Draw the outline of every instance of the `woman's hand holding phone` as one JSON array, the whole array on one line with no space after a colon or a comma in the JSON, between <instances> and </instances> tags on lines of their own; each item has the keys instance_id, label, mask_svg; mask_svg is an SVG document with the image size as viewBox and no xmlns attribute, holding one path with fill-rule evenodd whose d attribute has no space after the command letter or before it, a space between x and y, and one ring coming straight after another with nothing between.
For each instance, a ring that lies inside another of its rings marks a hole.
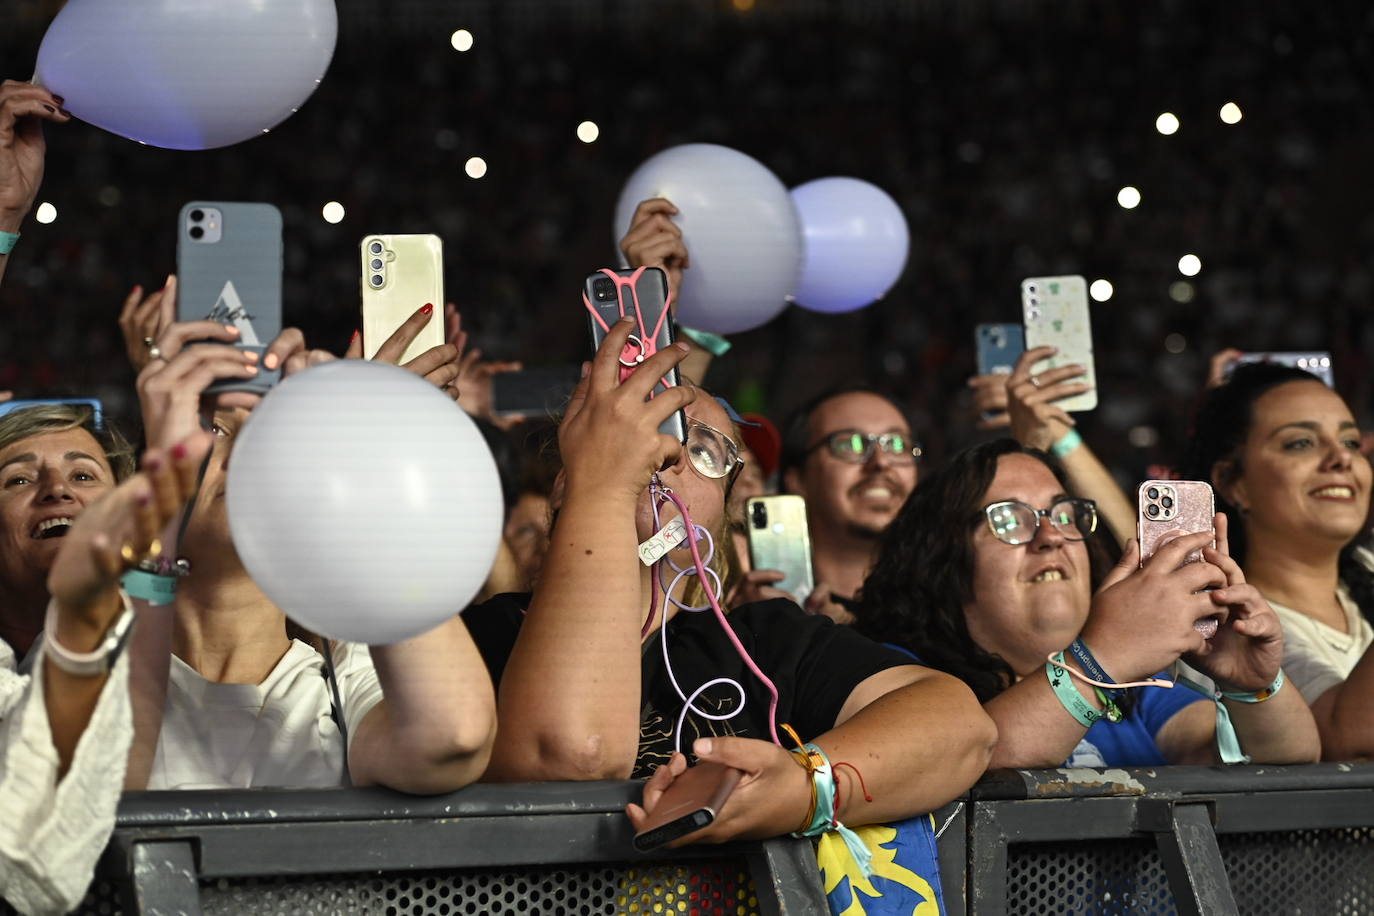
<instances>
[{"instance_id":1,"label":"woman's hand holding phone","mask_svg":"<svg viewBox=\"0 0 1374 916\"><path fill-rule=\"evenodd\" d=\"M559 430L559 441L569 492L585 491L600 498L616 497L636 501L654 473L678 460L683 443L658 431L660 423L695 400L696 390L686 386L672 386L650 400L650 394L662 378L688 355L688 348L682 342L657 352L636 367L623 384L619 383L620 356L636 323L627 317L613 324L572 395Z\"/></svg>"},{"instance_id":2,"label":"woman's hand holding phone","mask_svg":"<svg viewBox=\"0 0 1374 916\"><path fill-rule=\"evenodd\" d=\"M1226 515L1216 513L1216 547L1202 547L1203 560L1222 570L1226 580L1225 586L1207 593L1213 604L1227 612L1215 635L1208 640L1205 651L1187 656L1184 660L1213 679L1220 689L1229 692L1254 692L1268 687L1276 678L1282 661L1283 647L1282 625L1275 612L1257 589L1246 581L1243 571L1229 554Z\"/></svg>"},{"instance_id":3,"label":"woman's hand holding phone","mask_svg":"<svg viewBox=\"0 0 1374 916\"><path fill-rule=\"evenodd\" d=\"M1024 445L1046 451L1076 423L1066 410L1056 405L1055 401L1091 390L1090 384L1071 381L1084 375L1086 369L1080 365L1069 365L1032 375L1031 367L1057 352L1056 347L1042 346L1026 351L1020 356L1012 373L1005 377L1006 407L1012 436Z\"/></svg>"},{"instance_id":4,"label":"woman's hand holding phone","mask_svg":"<svg viewBox=\"0 0 1374 916\"><path fill-rule=\"evenodd\" d=\"M811 801L811 778L789 752L768 741L737 737L697 738L692 750L700 762L718 763L742 771L743 775L710 825L669 844L674 847L696 843L721 843L738 839L762 839L779 836L800 828ZM645 784L642 804L628 804L626 813L637 831L642 828L675 780L687 771L686 757L676 752L668 763L660 766Z\"/></svg>"},{"instance_id":5,"label":"woman's hand holding phone","mask_svg":"<svg viewBox=\"0 0 1374 916\"><path fill-rule=\"evenodd\" d=\"M455 306L449 302L444 309L446 328L445 343L431 348L403 365L398 362L410 345L433 318L433 304L426 304L417 309L383 344L373 356L373 360L398 365L426 379L456 401L459 397L458 382L463 346L466 336L461 329L461 319ZM355 333L346 353L346 358L363 358L363 347L360 334Z\"/></svg>"},{"instance_id":6,"label":"woman's hand holding phone","mask_svg":"<svg viewBox=\"0 0 1374 916\"><path fill-rule=\"evenodd\" d=\"M1159 672L1187 653L1204 654L1208 651L1206 638L1193 624L1206 617L1218 618L1224 626L1227 609L1218 606L1204 589L1227 585L1224 572L1210 561L1183 563L1188 554L1209 546L1215 536L1212 530L1179 537L1164 545L1140 567L1138 541L1130 539L1117 565L1109 572L1092 600L1090 615L1080 635L1107 672L1119 682L1138 680Z\"/></svg>"}]
</instances>

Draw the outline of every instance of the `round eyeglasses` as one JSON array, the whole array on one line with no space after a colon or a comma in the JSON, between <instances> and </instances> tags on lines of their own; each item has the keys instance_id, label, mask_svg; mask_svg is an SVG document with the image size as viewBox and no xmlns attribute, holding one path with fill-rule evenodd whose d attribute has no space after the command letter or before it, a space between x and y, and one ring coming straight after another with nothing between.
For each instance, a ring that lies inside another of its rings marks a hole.
<instances>
[{"instance_id":1,"label":"round eyeglasses","mask_svg":"<svg viewBox=\"0 0 1374 916\"><path fill-rule=\"evenodd\" d=\"M1000 501L986 506L983 511L992 534L1005 543L1015 546L1029 543L1035 538L1041 518L1048 518L1065 540L1082 541L1096 530L1098 515L1094 500L1079 498L1066 498L1058 501L1047 509L1039 509L1017 500Z\"/></svg>"},{"instance_id":2,"label":"round eyeglasses","mask_svg":"<svg viewBox=\"0 0 1374 916\"><path fill-rule=\"evenodd\" d=\"M694 420L688 422L685 446L690 463L697 472L710 479L720 479L732 476L742 469L744 461L740 454L738 446L729 435L707 424Z\"/></svg>"},{"instance_id":3,"label":"round eyeglasses","mask_svg":"<svg viewBox=\"0 0 1374 916\"><path fill-rule=\"evenodd\" d=\"M870 460L876 449L896 462L907 463L918 461L923 451L906 434L889 432L877 434L850 430L843 430L829 434L805 450L807 454L826 446L832 455L839 459L855 463L864 463Z\"/></svg>"}]
</instances>

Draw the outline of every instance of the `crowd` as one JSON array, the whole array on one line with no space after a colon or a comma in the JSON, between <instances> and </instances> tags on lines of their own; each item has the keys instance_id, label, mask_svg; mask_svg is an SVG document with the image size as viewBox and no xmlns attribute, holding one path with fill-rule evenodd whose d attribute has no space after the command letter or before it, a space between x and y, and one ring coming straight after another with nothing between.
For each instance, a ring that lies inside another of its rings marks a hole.
<instances>
[{"instance_id":1,"label":"crowd","mask_svg":"<svg viewBox=\"0 0 1374 916\"><path fill-rule=\"evenodd\" d=\"M767 358L746 338L735 353L714 354L685 336L628 371L620 359L633 325L611 325L556 424L516 423L492 412L492 378L514 367L481 358L469 335L518 355L515 311L464 327L456 307L423 302L372 358L394 364L431 321L444 324L444 342L405 364L482 423L501 469L507 510L499 556L477 601L434 630L389 646L335 642L292 622L250 578L231 541L224 484L236 437L259 397L206 392L213 382L363 357L352 323L313 309L257 353L236 348L234 326L175 319L175 277L129 293L119 324L133 385L83 369L71 381L135 408L141 422L128 428L75 402L22 408L0 418L0 894L23 911L65 911L80 901L124 790L369 785L433 795L483 781L645 779L643 797L625 813L642 828L690 765L717 764L742 774L714 822L679 842L718 842L882 824L929 832L924 815L965 792L989 767L1109 766L1367 759L1374 751L1374 553L1369 548L1371 466L1357 416L1339 389L1358 361L1340 361L1336 390L1304 371L1261 363L1183 389L1172 366L1170 392L1199 404L1158 421L1178 448L1172 477L1208 483L1218 509L1190 533L1141 548L1134 504L1098 451L1119 448L1109 422L1080 424L1055 401L1084 390L1081 366L1036 372L1045 349L1026 352L1007 376L975 376L942 318L927 316L924 365L890 363L887 384L848 384L817 392L787 414L742 417L714 382L783 370L806 342ZM69 129L62 98L12 80L0 86L0 275L22 263L45 168L45 138ZM779 571L751 568L742 503L750 496L780 492L803 496L811 530L813 588L786 593ZM630 266L663 270L672 289L691 282L690 254L663 201L644 201L620 243ZM1157 357L1154 345L1098 377L1103 416L1140 417L1141 380L1115 384ZM641 563L639 547L680 518L689 534L656 565ZM966 398L938 400L916 381L959 370ZM533 257L524 280L565 289L559 260ZM916 274L903 296L938 295L951 263ZM41 352L9 375L18 398L40 388ZM917 233L932 251L984 252L982 241ZM529 200L504 208L502 218L572 219ZM544 246L537 226L508 233L523 254ZM682 441L659 430L675 411L685 419ZM71 243L99 262L89 226ZM146 239L120 253L159 263ZM958 448L979 423L998 437ZM648 396L676 368L685 382ZM1030 272L1048 259L1032 252L1018 262ZM944 436L933 461L925 437ZM1134 334L1127 320L1101 333ZM349 256L323 273L354 270Z\"/></svg>"}]
</instances>

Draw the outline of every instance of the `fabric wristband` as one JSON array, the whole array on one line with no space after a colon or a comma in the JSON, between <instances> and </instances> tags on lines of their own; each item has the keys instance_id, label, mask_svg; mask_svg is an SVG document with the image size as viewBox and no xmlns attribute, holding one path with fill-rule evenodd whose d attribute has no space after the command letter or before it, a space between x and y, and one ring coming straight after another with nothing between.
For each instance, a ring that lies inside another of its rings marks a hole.
<instances>
[{"instance_id":1,"label":"fabric wristband","mask_svg":"<svg viewBox=\"0 0 1374 916\"><path fill-rule=\"evenodd\" d=\"M842 824L836 816L836 786L832 768L827 755L821 748L813 743L808 743L791 753L808 772L811 777L813 790L812 813L809 825L803 829L792 833L794 837L814 837L833 830L837 831L864 877L872 876L872 853L854 831Z\"/></svg>"},{"instance_id":2,"label":"fabric wristband","mask_svg":"<svg viewBox=\"0 0 1374 916\"><path fill-rule=\"evenodd\" d=\"M1180 674L1175 677L1175 683L1186 687L1203 696L1213 700L1216 710L1216 724L1215 729L1219 755L1225 764L1249 763L1250 759L1242 750L1232 722L1225 706L1221 701L1223 694L1218 691L1210 691L1203 685Z\"/></svg>"},{"instance_id":3,"label":"fabric wristband","mask_svg":"<svg viewBox=\"0 0 1374 916\"><path fill-rule=\"evenodd\" d=\"M1080 725L1089 728L1104 716L1084 699L1063 666L1064 660L1063 652L1055 653L1054 661L1046 663L1046 676L1056 696L1064 707Z\"/></svg>"},{"instance_id":4,"label":"fabric wristband","mask_svg":"<svg viewBox=\"0 0 1374 916\"><path fill-rule=\"evenodd\" d=\"M4 231L0 231L0 255L6 255L12 252L20 237L20 233L12 233Z\"/></svg>"},{"instance_id":5,"label":"fabric wristband","mask_svg":"<svg viewBox=\"0 0 1374 916\"><path fill-rule=\"evenodd\" d=\"M135 613L128 594L121 591L119 595L122 605L122 610L111 623L97 648L88 652L75 652L63 646L57 638L57 599L51 599L46 611L42 641L44 655L58 668L71 675L82 677L105 675L111 670L126 646L131 634L135 619Z\"/></svg>"},{"instance_id":6,"label":"fabric wristband","mask_svg":"<svg viewBox=\"0 0 1374 916\"><path fill-rule=\"evenodd\" d=\"M169 604L174 600L177 588L177 577L160 575L140 569L131 569L122 576L121 587L129 596L145 601L154 606L161 606Z\"/></svg>"},{"instance_id":7,"label":"fabric wristband","mask_svg":"<svg viewBox=\"0 0 1374 916\"><path fill-rule=\"evenodd\" d=\"M687 337L701 347L717 357L722 356L732 348L732 344L723 337L709 332L678 325L678 330L680 334Z\"/></svg>"},{"instance_id":8,"label":"fabric wristband","mask_svg":"<svg viewBox=\"0 0 1374 916\"><path fill-rule=\"evenodd\" d=\"M1082 439L1076 428L1070 428L1064 435L1050 446L1050 452L1057 458L1062 459L1077 449L1082 443Z\"/></svg>"},{"instance_id":9,"label":"fabric wristband","mask_svg":"<svg viewBox=\"0 0 1374 916\"><path fill-rule=\"evenodd\" d=\"M1109 684L1115 683L1115 679L1108 675L1080 638L1073 641L1067 650L1081 666L1084 673L1094 680ZM1097 688L1101 690L1105 690L1106 694L1113 697L1119 694L1123 688Z\"/></svg>"},{"instance_id":10,"label":"fabric wristband","mask_svg":"<svg viewBox=\"0 0 1374 916\"><path fill-rule=\"evenodd\" d=\"M1285 682L1285 677L1281 668L1270 686L1254 692L1221 692L1220 696L1225 699L1248 703L1259 703L1268 700L1281 689Z\"/></svg>"}]
</instances>

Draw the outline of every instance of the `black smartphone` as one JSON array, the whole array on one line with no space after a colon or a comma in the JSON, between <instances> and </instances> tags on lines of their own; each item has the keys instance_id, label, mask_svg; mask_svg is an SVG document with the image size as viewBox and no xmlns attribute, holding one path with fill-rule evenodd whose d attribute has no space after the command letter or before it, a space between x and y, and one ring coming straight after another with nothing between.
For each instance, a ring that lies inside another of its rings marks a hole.
<instances>
[{"instance_id":1,"label":"black smartphone","mask_svg":"<svg viewBox=\"0 0 1374 916\"><path fill-rule=\"evenodd\" d=\"M743 775L742 771L719 763L703 762L687 769L663 794L641 830L634 837L633 844L639 852L649 852L710 825L718 815Z\"/></svg>"},{"instance_id":2,"label":"black smartphone","mask_svg":"<svg viewBox=\"0 0 1374 916\"><path fill-rule=\"evenodd\" d=\"M666 273L655 266L635 269L601 270L590 274L584 282L583 300L588 310L593 352L598 349L613 324L625 315L635 316L638 323L621 358L621 365L630 369L649 354L672 346L675 341L671 317L668 313L668 285ZM684 412L678 410L660 425L660 432L686 442L686 420ZM675 386L680 384L679 372L675 366L654 388L651 397L666 391L664 383Z\"/></svg>"},{"instance_id":3,"label":"black smartphone","mask_svg":"<svg viewBox=\"0 0 1374 916\"><path fill-rule=\"evenodd\" d=\"M537 367L520 371L495 373L492 377L492 411L496 417L555 417L564 410L580 376L580 366Z\"/></svg>"}]
</instances>

